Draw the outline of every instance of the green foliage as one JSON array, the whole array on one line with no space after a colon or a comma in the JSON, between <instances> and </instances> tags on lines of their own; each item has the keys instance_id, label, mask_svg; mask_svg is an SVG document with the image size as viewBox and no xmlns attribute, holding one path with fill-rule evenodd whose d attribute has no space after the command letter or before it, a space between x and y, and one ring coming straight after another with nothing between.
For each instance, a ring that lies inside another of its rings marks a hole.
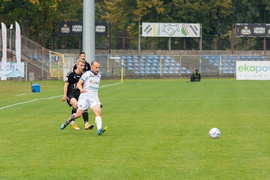
<instances>
[{"instance_id":1,"label":"green foliage","mask_svg":"<svg viewBox=\"0 0 270 180\"><path fill-rule=\"evenodd\" d=\"M76 131L70 125L61 131L60 126L70 115L71 109L65 102L61 102L64 81L40 81L41 93L30 93L30 82L0 82L1 90L0 108L10 105L27 101L31 102L14 106L4 109L0 109L0 124L2 128L0 132L0 152L1 156L0 169L0 179L100 179L100 176L104 179L225 179L269 179L270 163L269 132L269 81L237 81L233 79L204 79L199 83L186 83L186 79L162 80L126 80L121 84L100 88L99 93L100 100L104 106L102 110L103 124L108 126L107 132L99 138L96 128L88 131L83 129L84 125L82 117L75 121L82 130ZM209 130L214 127L221 129L221 135L219 139L211 139L208 135ZM120 80L102 80L100 86L116 83ZM89 121L94 125L94 114L89 111ZM48 99L40 98L55 97Z\"/></svg>"},{"instance_id":2,"label":"green foliage","mask_svg":"<svg viewBox=\"0 0 270 180\"><path fill-rule=\"evenodd\" d=\"M269 11L270 13L270 1L266 0L259 1L255 0L210 0L206 1L202 0L150 0L146 1L140 0L95 0L95 17L96 21L104 21L112 24L112 35L122 37L127 35L133 38L138 37L138 24L144 22L166 22L197 23L201 23L203 28L203 38L213 38L216 36L223 37L231 31L232 23L268 23L270 20ZM0 18L5 22L8 27L16 21L21 24L23 34L26 35L26 27L28 22L29 37L34 40L39 41L43 44L50 44L51 38L57 29L60 22L65 20L70 21L83 21L83 0L49 0L45 1L37 0L0 0ZM157 48L163 46L163 39L155 39ZM69 38L72 44L78 44L78 39L74 38ZM57 37L58 41L65 41L66 37Z\"/></svg>"}]
</instances>

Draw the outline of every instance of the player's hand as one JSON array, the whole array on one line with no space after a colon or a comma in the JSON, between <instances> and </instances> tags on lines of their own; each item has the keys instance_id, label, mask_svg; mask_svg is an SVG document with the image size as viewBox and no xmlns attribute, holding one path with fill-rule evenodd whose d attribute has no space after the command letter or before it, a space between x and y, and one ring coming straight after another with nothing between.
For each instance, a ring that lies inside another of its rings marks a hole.
<instances>
[{"instance_id":1,"label":"player's hand","mask_svg":"<svg viewBox=\"0 0 270 180\"><path fill-rule=\"evenodd\" d=\"M62 100L60 101L66 101L67 100L67 96L63 96Z\"/></svg>"},{"instance_id":2,"label":"player's hand","mask_svg":"<svg viewBox=\"0 0 270 180\"><path fill-rule=\"evenodd\" d=\"M84 90L79 91L82 93L88 92L87 91L83 89Z\"/></svg>"}]
</instances>

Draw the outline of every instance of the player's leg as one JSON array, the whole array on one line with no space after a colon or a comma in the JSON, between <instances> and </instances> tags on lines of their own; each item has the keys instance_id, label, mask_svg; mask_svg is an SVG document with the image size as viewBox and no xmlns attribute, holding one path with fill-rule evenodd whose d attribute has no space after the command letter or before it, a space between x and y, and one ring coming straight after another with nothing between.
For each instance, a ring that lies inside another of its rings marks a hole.
<instances>
[{"instance_id":1,"label":"player's leg","mask_svg":"<svg viewBox=\"0 0 270 180\"><path fill-rule=\"evenodd\" d=\"M76 113L77 109L77 99L74 97L70 99L70 103L73 107L72 110L72 114ZM75 120L72 120L71 123L70 123L75 130L80 130L80 128L76 125Z\"/></svg>"},{"instance_id":2,"label":"player's leg","mask_svg":"<svg viewBox=\"0 0 270 180\"><path fill-rule=\"evenodd\" d=\"M102 129L102 123L101 112L100 103L98 102L97 104L92 107L91 108L94 113L96 117L95 118L95 122L97 127L98 133L99 136L103 134L107 129L107 126L104 126Z\"/></svg>"},{"instance_id":3,"label":"player's leg","mask_svg":"<svg viewBox=\"0 0 270 180\"><path fill-rule=\"evenodd\" d=\"M88 119L89 119L88 110L86 110L88 109L84 110L82 115L84 120L85 126L85 130L88 130L93 128L95 126L91 124L89 124Z\"/></svg>"},{"instance_id":4,"label":"player's leg","mask_svg":"<svg viewBox=\"0 0 270 180\"><path fill-rule=\"evenodd\" d=\"M71 115L68 120L63 123L62 124L60 127L61 131L62 130L69 124L70 124L71 121L76 119L80 117L83 113L84 110L88 108L88 105L87 98L84 97L80 97L80 98L77 105L78 105L79 109L78 107L77 112Z\"/></svg>"}]
</instances>

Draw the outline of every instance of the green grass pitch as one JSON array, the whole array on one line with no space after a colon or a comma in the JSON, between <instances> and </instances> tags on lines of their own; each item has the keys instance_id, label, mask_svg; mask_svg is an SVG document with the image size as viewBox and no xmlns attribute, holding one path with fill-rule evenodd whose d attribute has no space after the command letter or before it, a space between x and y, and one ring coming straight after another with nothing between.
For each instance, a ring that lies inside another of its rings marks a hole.
<instances>
[{"instance_id":1,"label":"green grass pitch","mask_svg":"<svg viewBox=\"0 0 270 180\"><path fill-rule=\"evenodd\" d=\"M0 86L0 179L146 179L244 179L270 179L270 85L269 81L237 81L233 79L204 79L199 83L191 83L184 79L166 79L162 80L124 80L124 83L111 86L104 86L120 82L115 80L102 80L98 94L103 105L102 114L103 125L109 126L107 132L101 136L97 136L97 129L85 130L82 117L75 121L82 130L76 131L70 125L61 131L59 126L71 115L71 110L65 102L61 103L64 81L39 81L41 93L31 93L31 83L25 82L1 81ZM209 130L214 127L220 128L221 134L220 139L211 139L208 134ZM89 111L90 123L94 124L94 114Z\"/></svg>"}]
</instances>

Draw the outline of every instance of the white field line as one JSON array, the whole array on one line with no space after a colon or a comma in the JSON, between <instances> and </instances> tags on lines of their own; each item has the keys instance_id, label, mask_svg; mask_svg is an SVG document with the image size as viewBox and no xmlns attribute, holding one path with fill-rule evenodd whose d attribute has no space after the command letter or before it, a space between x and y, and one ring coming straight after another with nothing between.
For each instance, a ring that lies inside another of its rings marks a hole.
<instances>
[{"instance_id":1,"label":"white field line","mask_svg":"<svg viewBox=\"0 0 270 180\"><path fill-rule=\"evenodd\" d=\"M23 102L10 105L2 107L0 107L0 110L15 106L19 105L33 102L41 100L51 99L63 96L64 95L57 95L59 96L54 96L46 98L33 99L33 100ZM100 88L111 86L121 84L121 82L118 83L110 84L99 87Z\"/></svg>"}]
</instances>

